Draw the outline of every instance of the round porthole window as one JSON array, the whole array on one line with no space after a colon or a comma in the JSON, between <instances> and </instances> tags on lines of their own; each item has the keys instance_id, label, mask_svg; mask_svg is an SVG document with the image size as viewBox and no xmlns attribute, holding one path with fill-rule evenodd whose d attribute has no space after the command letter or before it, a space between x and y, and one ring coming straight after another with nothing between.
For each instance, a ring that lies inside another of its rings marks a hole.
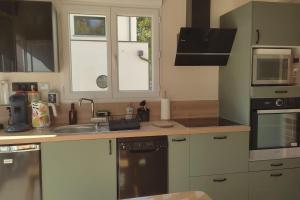
<instances>
[{"instance_id":1,"label":"round porthole window","mask_svg":"<svg viewBox=\"0 0 300 200\"><path fill-rule=\"evenodd\" d=\"M108 86L107 80L107 76L105 75L101 75L97 77L96 82L97 86L102 89L106 89Z\"/></svg>"}]
</instances>

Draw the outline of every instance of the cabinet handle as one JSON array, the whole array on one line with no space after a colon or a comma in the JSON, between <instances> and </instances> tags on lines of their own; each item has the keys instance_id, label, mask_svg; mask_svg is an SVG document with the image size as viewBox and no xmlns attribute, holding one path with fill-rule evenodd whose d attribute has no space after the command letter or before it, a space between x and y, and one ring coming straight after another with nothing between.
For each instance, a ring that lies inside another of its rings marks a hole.
<instances>
[{"instance_id":1,"label":"cabinet handle","mask_svg":"<svg viewBox=\"0 0 300 200\"><path fill-rule=\"evenodd\" d=\"M274 177L280 177L284 174L280 173L273 173L269 176Z\"/></svg>"},{"instance_id":2,"label":"cabinet handle","mask_svg":"<svg viewBox=\"0 0 300 200\"><path fill-rule=\"evenodd\" d=\"M188 140L185 138L175 138L171 140L173 141L171 142L182 142Z\"/></svg>"},{"instance_id":3,"label":"cabinet handle","mask_svg":"<svg viewBox=\"0 0 300 200\"><path fill-rule=\"evenodd\" d=\"M259 29L256 30L257 36L256 44L259 44L260 38L260 33Z\"/></svg>"},{"instance_id":4,"label":"cabinet handle","mask_svg":"<svg viewBox=\"0 0 300 200\"><path fill-rule=\"evenodd\" d=\"M213 139L218 140L222 140L227 139L227 136L214 136Z\"/></svg>"},{"instance_id":5,"label":"cabinet handle","mask_svg":"<svg viewBox=\"0 0 300 200\"><path fill-rule=\"evenodd\" d=\"M112 142L113 141L109 140L109 155L112 155Z\"/></svg>"},{"instance_id":6,"label":"cabinet handle","mask_svg":"<svg viewBox=\"0 0 300 200\"><path fill-rule=\"evenodd\" d=\"M224 178L221 178L223 179L213 179L213 182L219 182L217 183L224 182L228 179Z\"/></svg>"},{"instance_id":7,"label":"cabinet handle","mask_svg":"<svg viewBox=\"0 0 300 200\"><path fill-rule=\"evenodd\" d=\"M270 166L272 167L276 167L283 166L283 163L271 163Z\"/></svg>"}]
</instances>

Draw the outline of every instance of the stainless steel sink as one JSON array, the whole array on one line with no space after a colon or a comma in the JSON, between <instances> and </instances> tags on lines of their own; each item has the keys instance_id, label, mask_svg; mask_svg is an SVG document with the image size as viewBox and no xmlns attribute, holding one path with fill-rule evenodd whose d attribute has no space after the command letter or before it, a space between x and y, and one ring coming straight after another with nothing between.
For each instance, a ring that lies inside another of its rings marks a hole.
<instances>
[{"instance_id":1,"label":"stainless steel sink","mask_svg":"<svg viewBox=\"0 0 300 200\"><path fill-rule=\"evenodd\" d=\"M96 129L96 125L94 124L83 124L81 125L70 125L57 127L53 129L53 132L58 133L98 133L109 132L109 131L108 127L101 127L100 129Z\"/></svg>"}]
</instances>

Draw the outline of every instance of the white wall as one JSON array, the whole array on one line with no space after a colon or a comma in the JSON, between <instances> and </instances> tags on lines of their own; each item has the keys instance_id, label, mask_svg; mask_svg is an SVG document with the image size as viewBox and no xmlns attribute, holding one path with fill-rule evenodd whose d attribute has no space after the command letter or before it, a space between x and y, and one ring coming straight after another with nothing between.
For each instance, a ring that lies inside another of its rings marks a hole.
<instances>
[{"instance_id":1,"label":"white wall","mask_svg":"<svg viewBox=\"0 0 300 200\"><path fill-rule=\"evenodd\" d=\"M166 90L169 97L170 97L174 100L214 100L218 99L218 67L175 67L174 65L176 46L177 34L182 26L185 26L185 11L186 9L185 0L164 0L162 11L161 45L162 52L161 65L161 85L162 91ZM62 78L63 79L67 78L61 76L56 73L35 73L31 74L19 73L0 73L0 79L9 79L13 81L34 81L49 82L50 88L61 89ZM250 0L212 0L211 15L211 23L212 27L219 27L219 16L249 1Z\"/></svg>"}]
</instances>

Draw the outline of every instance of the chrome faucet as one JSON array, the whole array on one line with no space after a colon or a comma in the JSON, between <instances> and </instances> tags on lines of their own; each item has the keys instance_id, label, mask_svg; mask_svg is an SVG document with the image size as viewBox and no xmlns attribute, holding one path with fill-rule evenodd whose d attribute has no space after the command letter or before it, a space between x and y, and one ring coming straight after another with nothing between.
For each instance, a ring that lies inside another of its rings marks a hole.
<instances>
[{"instance_id":1,"label":"chrome faucet","mask_svg":"<svg viewBox=\"0 0 300 200\"><path fill-rule=\"evenodd\" d=\"M83 101L87 101L91 103L91 110L92 118L96 117L95 116L95 112L94 107L95 109L95 104L93 99L84 98L80 98L79 101L79 106L81 106L82 102Z\"/></svg>"}]
</instances>

